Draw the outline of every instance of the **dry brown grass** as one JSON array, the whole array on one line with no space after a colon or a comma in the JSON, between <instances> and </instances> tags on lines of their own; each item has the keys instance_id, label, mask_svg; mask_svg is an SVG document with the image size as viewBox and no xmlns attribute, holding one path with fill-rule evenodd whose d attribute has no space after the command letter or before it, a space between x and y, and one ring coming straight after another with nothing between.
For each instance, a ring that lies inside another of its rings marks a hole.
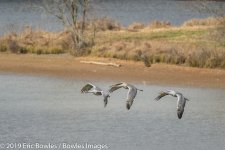
<instances>
[{"instance_id":1,"label":"dry brown grass","mask_svg":"<svg viewBox=\"0 0 225 150\"><path fill-rule=\"evenodd\" d=\"M94 26L95 24L97 30L99 31L100 29L100 31L113 30L120 30L122 27L119 23L111 18L107 17L103 17L103 18L96 19L94 23ZM88 25L90 26L93 24Z\"/></svg>"},{"instance_id":2,"label":"dry brown grass","mask_svg":"<svg viewBox=\"0 0 225 150\"><path fill-rule=\"evenodd\" d=\"M133 23L132 24L128 26L128 30L135 30L144 29L145 27L145 25L141 23L135 22Z\"/></svg>"},{"instance_id":3,"label":"dry brown grass","mask_svg":"<svg viewBox=\"0 0 225 150\"><path fill-rule=\"evenodd\" d=\"M216 18L212 17L208 17L210 18L202 19L192 19L187 21L183 23L183 26L214 26L223 25L224 23L223 24L225 17Z\"/></svg>"},{"instance_id":4,"label":"dry brown grass","mask_svg":"<svg viewBox=\"0 0 225 150\"><path fill-rule=\"evenodd\" d=\"M54 54L63 53L67 51L63 46L63 39L67 39L65 38L69 35L65 35L66 33L67 32L59 33L52 33L39 30L34 31L31 27L27 27L20 33L11 33L0 38L1 43L0 45L1 49L7 50L14 53L28 53L47 54Z\"/></svg>"},{"instance_id":5,"label":"dry brown grass","mask_svg":"<svg viewBox=\"0 0 225 150\"><path fill-rule=\"evenodd\" d=\"M167 28L172 26L170 22L162 21L154 20L156 21L149 22L151 23L147 26L150 28L154 28L152 29L157 28Z\"/></svg>"},{"instance_id":6,"label":"dry brown grass","mask_svg":"<svg viewBox=\"0 0 225 150\"><path fill-rule=\"evenodd\" d=\"M150 66L151 63L159 63L161 62L175 64L184 64L186 59L184 52L177 47L179 46L175 47L174 45L169 45L158 42L144 41L129 41L123 42L120 41L112 43L109 46L106 42L106 44L102 45L99 47L95 47L95 51L91 54L103 57L111 57L121 59L129 60L142 61L144 62L146 66Z\"/></svg>"},{"instance_id":7,"label":"dry brown grass","mask_svg":"<svg viewBox=\"0 0 225 150\"><path fill-rule=\"evenodd\" d=\"M223 68L225 68L225 50L213 49L201 49L199 50L189 54L189 56L187 58L187 63L190 65L188 66L197 67L214 68L218 67Z\"/></svg>"},{"instance_id":8,"label":"dry brown grass","mask_svg":"<svg viewBox=\"0 0 225 150\"><path fill-rule=\"evenodd\" d=\"M122 31L120 32L107 32L107 34L101 34L101 40L94 46L92 50L91 55L96 56L122 59L129 60L142 61L148 66L153 63L164 63L185 65L194 67L221 68L225 68L224 65L225 56L224 55L225 48L220 41L210 37L211 33L217 31L217 27L184 27L176 28L170 27L172 28L163 28L159 30L149 30L145 28L137 32Z\"/></svg>"},{"instance_id":9,"label":"dry brown grass","mask_svg":"<svg viewBox=\"0 0 225 150\"><path fill-rule=\"evenodd\" d=\"M215 19L211 18L201 20L187 21L182 27L172 27L170 23L166 22L153 21L150 25L146 26L140 23L135 23L129 26L128 29L123 29L118 23L111 19L107 18L96 20L95 25L98 33L96 37L94 46L86 50L86 55L90 54L90 55L94 56L114 58L128 60L143 61L146 66L151 66L152 63L165 63L186 65L196 67L225 68L225 45L224 41L225 37L220 30L225 31L221 26L221 24L218 24ZM56 33L52 33L39 30L34 30L27 26L21 33L13 33L0 37L0 51L2 52L9 51L15 53L26 53L49 54L69 53L73 45L71 45L72 41L69 30ZM88 29L84 36L89 36ZM137 32L130 32L131 30Z\"/></svg>"},{"instance_id":10,"label":"dry brown grass","mask_svg":"<svg viewBox=\"0 0 225 150\"><path fill-rule=\"evenodd\" d=\"M188 66L206 68L225 68L225 49L220 48L212 49L207 49L200 46L192 47L192 49L188 51L188 47L183 47L178 45L166 43L165 41L164 43L145 41L131 41L127 42L114 42L110 44L105 44L95 48L92 52L92 56L106 57L127 60L143 61L147 67L154 63L162 63L186 65Z\"/></svg>"}]
</instances>

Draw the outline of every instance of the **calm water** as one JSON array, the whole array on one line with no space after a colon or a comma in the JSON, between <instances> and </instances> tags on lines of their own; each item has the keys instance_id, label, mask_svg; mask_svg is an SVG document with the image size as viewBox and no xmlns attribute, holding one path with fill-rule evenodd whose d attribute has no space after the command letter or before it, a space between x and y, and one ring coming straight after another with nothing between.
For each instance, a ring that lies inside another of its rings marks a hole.
<instances>
[{"instance_id":1,"label":"calm water","mask_svg":"<svg viewBox=\"0 0 225 150\"><path fill-rule=\"evenodd\" d=\"M44 77L21 76L17 75L0 74L0 147L2 143L25 143L56 144L57 146L61 143L74 144L82 144L86 142L93 144L101 144L106 145L113 150L135 150L139 149L176 150L180 149L187 150L193 149L204 150L220 150L225 148L225 91L221 90L173 87L173 89L181 91L187 97L191 100L187 104L182 120L177 119L176 112L176 100L170 97L163 98L165 99L158 102L152 101L158 92L172 87L149 86L145 85L136 85L140 88L144 89L144 93L138 93L136 100L130 111L125 110L125 103L126 91L122 89L111 95L109 103L107 107L103 108L102 98L91 95L84 95L80 94L80 89L87 81L69 80ZM112 82L93 82L106 89Z\"/></svg>"},{"instance_id":2,"label":"calm water","mask_svg":"<svg viewBox=\"0 0 225 150\"><path fill-rule=\"evenodd\" d=\"M90 15L96 14L98 16L109 16L114 19L118 20L122 25L126 26L131 23L136 22L148 23L154 20L161 20L168 21L176 25L182 24L183 22L192 18L204 18L214 15L207 12L200 12L194 7L199 6L195 1L182 1L160 0L123 0L92 0L93 3ZM39 28L52 31L57 31L62 29L62 25L54 18L48 15L42 11L38 11L32 8L30 4L24 3L28 0L0 0L0 35L6 33L10 31L17 31L21 30L23 26L29 25L35 28ZM207 2L208 7L218 9L225 8L225 2L214 1L212 2ZM35 0L37 3L42 0Z\"/></svg>"}]
</instances>

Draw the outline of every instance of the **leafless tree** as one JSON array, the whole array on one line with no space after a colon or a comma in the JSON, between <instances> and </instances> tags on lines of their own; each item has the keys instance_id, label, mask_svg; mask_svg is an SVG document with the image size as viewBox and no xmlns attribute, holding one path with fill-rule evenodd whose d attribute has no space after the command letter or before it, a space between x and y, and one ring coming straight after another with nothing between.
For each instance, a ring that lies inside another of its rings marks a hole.
<instances>
[{"instance_id":1,"label":"leafless tree","mask_svg":"<svg viewBox=\"0 0 225 150\"><path fill-rule=\"evenodd\" d=\"M89 20L89 22L87 22L87 17L89 9L89 4L90 4L89 0L49 0L47 1L43 0L38 5L45 11L50 14L56 17L64 26L70 32L71 36L73 42L72 47L74 54L79 55L81 55L85 53L87 47L93 45L94 41L95 33L88 36L87 33L87 29L86 27L88 23L91 24ZM92 32L96 32L93 28Z\"/></svg>"}]
</instances>

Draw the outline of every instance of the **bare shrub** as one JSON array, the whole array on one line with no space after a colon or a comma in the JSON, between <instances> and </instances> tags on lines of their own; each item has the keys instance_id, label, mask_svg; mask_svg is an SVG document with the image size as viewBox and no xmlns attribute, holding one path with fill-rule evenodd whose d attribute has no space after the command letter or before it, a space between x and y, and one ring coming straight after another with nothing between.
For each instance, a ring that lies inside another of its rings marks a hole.
<instances>
[{"instance_id":1,"label":"bare shrub","mask_svg":"<svg viewBox=\"0 0 225 150\"><path fill-rule=\"evenodd\" d=\"M144 55L142 57L142 61L143 61L145 66L147 67L151 67L151 60L148 56Z\"/></svg>"},{"instance_id":2,"label":"bare shrub","mask_svg":"<svg viewBox=\"0 0 225 150\"><path fill-rule=\"evenodd\" d=\"M28 53L28 49L25 47L20 47L18 51L18 53L23 54L24 54Z\"/></svg>"},{"instance_id":3,"label":"bare shrub","mask_svg":"<svg viewBox=\"0 0 225 150\"><path fill-rule=\"evenodd\" d=\"M145 25L141 23L135 22L133 23L132 24L128 26L128 30L135 30L144 29L145 27Z\"/></svg>"},{"instance_id":4,"label":"bare shrub","mask_svg":"<svg viewBox=\"0 0 225 150\"><path fill-rule=\"evenodd\" d=\"M13 53L18 53L20 47L19 46L17 41L10 39L9 38L7 45L8 43L8 49Z\"/></svg>"},{"instance_id":5,"label":"bare shrub","mask_svg":"<svg viewBox=\"0 0 225 150\"><path fill-rule=\"evenodd\" d=\"M112 30L119 30L121 29L121 25L116 21L115 20L108 17L102 17L104 18L97 19L94 21L94 25L95 25L97 31L101 31Z\"/></svg>"},{"instance_id":6,"label":"bare shrub","mask_svg":"<svg viewBox=\"0 0 225 150\"><path fill-rule=\"evenodd\" d=\"M170 22L162 21L154 20L156 21L153 21L150 23L148 27L151 28L164 28L171 27L171 23Z\"/></svg>"}]
</instances>

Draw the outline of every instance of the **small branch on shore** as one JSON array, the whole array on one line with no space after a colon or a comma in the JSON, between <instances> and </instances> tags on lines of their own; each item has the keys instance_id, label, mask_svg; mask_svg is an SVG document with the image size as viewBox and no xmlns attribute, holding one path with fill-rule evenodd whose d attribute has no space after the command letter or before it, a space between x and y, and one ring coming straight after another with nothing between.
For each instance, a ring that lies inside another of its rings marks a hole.
<instances>
[{"instance_id":1,"label":"small branch on shore","mask_svg":"<svg viewBox=\"0 0 225 150\"><path fill-rule=\"evenodd\" d=\"M99 65L112 66L117 67L121 67L121 65L120 64L110 63L99 62L93 61L80 61L80 63L93 64Z\"/></svg>"}]
</instances>

